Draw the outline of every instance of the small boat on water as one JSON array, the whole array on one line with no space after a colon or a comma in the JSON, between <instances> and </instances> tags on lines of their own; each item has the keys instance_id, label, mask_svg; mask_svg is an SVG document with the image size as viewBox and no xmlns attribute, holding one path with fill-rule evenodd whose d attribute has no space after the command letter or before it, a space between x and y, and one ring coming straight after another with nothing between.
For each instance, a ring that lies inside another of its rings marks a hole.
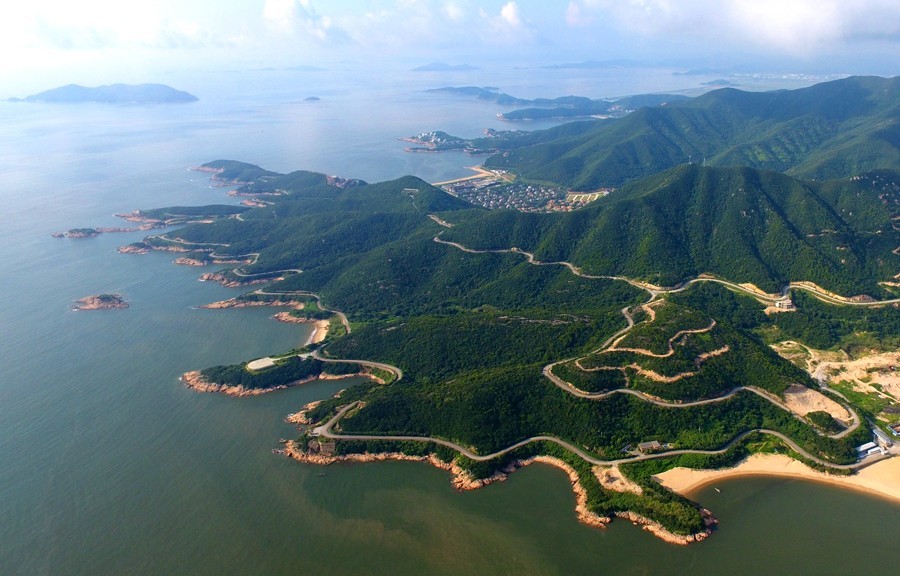
<instances>
[{"instance_id":1,"label":"small boat on water","mask_svg":"<svg viewBox=\"0 0 900 576\"><path fill-rule=\"evenodd\" d=\"M714 487L714 489L717 493L721 493L721 490L717 488Z\"/></svg>"}]
</instances>

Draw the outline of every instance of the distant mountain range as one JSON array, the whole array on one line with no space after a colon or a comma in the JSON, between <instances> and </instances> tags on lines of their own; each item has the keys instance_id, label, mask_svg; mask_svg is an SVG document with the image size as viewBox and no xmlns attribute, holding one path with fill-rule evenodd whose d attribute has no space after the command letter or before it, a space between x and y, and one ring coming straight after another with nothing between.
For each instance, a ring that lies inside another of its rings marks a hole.
<instances>
[{"instance_id":1,"label":"distant mountain range","mask_svg":"<svg viewBox=\"0 0 900 576\"><path fill-rule=\"evenodd\" d=\"M810 179L838 178L856 175L871 169L900 166L900 78L850 77L801 89L766 92L746 92L726 87L689 100L642 108L620 119L569 125L529 135L526 145L487 159L485 166L512 170L525 178L567 185L576 190L590 190L652 175L690 161L718 166L740 165L783 172L793 176Z\"/></svg>"},{"instance_id":2,"label":"distant mountain range","mask_svg":"<svg viewBox=\"0 0 900 576\"><path fill-rule=\"evenodd\" d=\"M183 103L194 102L199 99L190 93L178 90L164 84L143 84L137 85L117 84L95 87L86 87L74 84L70 84L31 95L22 99L14 98L10 101L57 103L76 103L89 102L123 104L132 103Z\"/></svg>"},{"instance_id":3,"label":"distant mountain range","mask_svg":"<svg viewBox=\"0 0 900 576\"><path fill-rule=\"evenodd\" d=\"M462 86L464 87L445 87L427 90L434 93L446 93L464 96L470 96L480 100L493 101L500 105L529 107L499 114L505 120L527 120L557 118L574 118L601 115L623 115L627 111L646 106L658 106L666 103L687 100L687 96L663 94L647 94L630 96L615 100L593 99L581 96L565 96L550 99L546 98L524 99L500 92L498 88L491 87Z\"/></svg>"}]
</instances>

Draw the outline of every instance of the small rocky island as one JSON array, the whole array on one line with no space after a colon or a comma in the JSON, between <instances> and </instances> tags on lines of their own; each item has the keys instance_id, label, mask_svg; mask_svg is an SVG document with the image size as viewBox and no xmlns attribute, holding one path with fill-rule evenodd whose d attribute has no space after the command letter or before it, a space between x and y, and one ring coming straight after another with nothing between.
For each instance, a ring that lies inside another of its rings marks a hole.
<instances>
[{"instance_id":1,"label":"small rocky island","mask_svg":"<svg viewBox=\"0 0 900 576\"><path fill-rule=\"evenodd\" d=\"M59 232L51 234L52 237L57 238L66 238L75 239L92 238L102 234L101 230L94 228L73 228L66 232Z\"/></svg>"},{"instance_id":2,"label":"small rocky island","mask_svg":"<svg viewBox=\"0 0 900 576\"><path fill-rule=\"evenodd\" d=\"M75 310L91 310L114 309L123 309L129 307L129 303L119 294L100 294L86 297L75 301L73 308Z\"/></svg>"}]
</instances>

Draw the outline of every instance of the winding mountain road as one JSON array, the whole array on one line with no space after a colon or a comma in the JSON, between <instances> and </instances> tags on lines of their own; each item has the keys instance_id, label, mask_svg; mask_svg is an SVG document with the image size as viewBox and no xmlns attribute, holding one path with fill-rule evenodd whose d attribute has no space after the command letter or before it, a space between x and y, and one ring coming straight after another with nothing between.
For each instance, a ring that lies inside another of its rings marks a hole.
<instances>
[{"instance_id":1,"label":"winding mountain road","mask_svg":"<svg viewBox=\"0 0 900 576\"><path fill-rule=\"evenodd\" d=\"M395 382L400 381L404 375L403 371L398 367L389 364L366 360L348 359L336 359L323 357L320 353L320 349L315 349L309 356L317 360L328 363L347 363L360 365L365 367L374 368L390 372L396 376Z\"/></svg>"},{"instance_id":2,"label":"winding mountain road","mask_svg":"<svg viewBox=\"0 0 900 576\"><path fill-rule=\"evenodd\" d=\"M707 275L688 280L674 287L660 287L644 282L623 276L609 275L593 275L584 273L578 266L566 261L545 262L537 260L533 254L517 248L480 250L468 248L459 243L442 239L443 231L432 239L438 243L452 246L465 252L477 254L482 253L505 253L520 254L525 257L528 262L534 265L557 265L566 267L575 275L588 279L603 279L623 281L651 293L651 301L661 294L681 292L698 282L710 282L722 284L734 290L761 300L773 303L784 298L791 289L805 290L824 302L838 305L859 306L880 306L900 303L900 298L884 300L860 301L854 301L829 293L823 289L805 282L790 282L783 290L781 296L774 296L758 291L751 290L737 283Z\"/></svg>"},{"instance_id":3,"label":"winding mountain road","mask_svg":"<svg viewBox=\"0 0 900 576\"><path fill-rule=\"evenodd\" d=\"M822 466L843 470L856 470L870 465L892 456L882 455L851 464L836 464L821 459L807 452L788 437L778 432L765 429L752 429L740 433L721 448L711 450L689 449L681 449L610 460L604 460L593 457L582 449L566 441L550 436L533 436L490 454L477 454L469 449L453 442L432 437L348 434L334 433L333 428L346 413L363 403L357 401L343 407L326 423L313 429L313 434L336 440L383 441L403 441L430 442L447 447L475 461L487 461L504 455L534 442L552 442L573 453L592 465L611 466L687 454L711 455L722 454L751 434L762 433L777 437L790 448L805 458Z\"/></svg>"},{"instance_id":4,"label":"winding mountain road","mask_svg":"<svg viewBox=\"0 0 900 576\"><path fill-rule=\"evenodd\" d=\"M491 460L534 442L552 442L575 454L593 465L614 465L686 454L714 455L723 453L752 433L764 433L778 438L794 451L810 461L829 468L848 470L859 469L890 456L871 457L853 464L835 464L808 453L794 441L780 432L766 429L752 429L740 433L721 448L712 450L682 449L611 460L597 459L578 446L552 436L533 436L491 454L480 455L461 445L435 437L344 434L334 432L333 428L348 412L362 403L355 402L341 408L328 422L314 429L315 434L334 439L432 442L452 449L475 461ZM773 302L780 299L754 291L735 283L712 277L694 278L676 287L666 288L620 276L586 274L577 266L569 262L543 262L536 259L533 254L515 247L507 249L477 250L441 238L442 231L433 240L468 253L521 254L530 264L538 266L553 265L564 266L575 275L587 279L605 279L625 282L649 293L649 304L662 294L679 292L698 282L716 282L755 298ZM622 389L599 393L589 393L579 389L553 374L553 367L577 358L569 358L546 365L542 371L543 375L559 388L577 397L592 400L599 400L615 394L629 394L663 408L690 408L724 401L744 391L755 394L790 412L789 408L773 395L752 386L738 387L720 397L689 402L667 402L630 389ZM824 301L840 305L873 306L898 303L900 299L871 302L854 302L837 298L812 286L792 283L785 288L785 292L793 288L805 290ZM398 367L383 363L364 360L333 359L323 357L319 348L310 355L323 362L347 362L388 371L396 375L398 380L403 379L403 371ZM315 298L321 310L329 310L339 316L349 335L350 323L342 312L323 307L320 296L313 293L299 291L289 292L268 292L257 289L256 294L277 296L284 295L297 295ZM598 350L604 350L636 325L628 306L621 311L626 320L626 326L608 338ZM841 438L854 430L862 423L855 411L845 406L853 416L853 424L833 438ZM429 216L435 223L446 228L453 225L435 217ZM235 274L244 277L261 275L242 274L235 269ZM295 268L284 271L302 272Z\"/></svg>"},{"instance_id":5,"label":"winding mountain road","mask_svg":"<svg viewBox=\"0 0 900 576\"><path fill-rule=\"evenodd\" d=\"M758 395L792 414L792 410L777 397L763 390L753 386L736 387L725 395L709 399L687 402L668 402L631 389L620 389L598 393L590 393L582 390L553 374L552 369L558 365L581 358L573 357L548 364L542 370L542 374L556 386L569 393L581 398L595 400L606 398L614 394L629 394L658 406L666 408L685 408L705 405L726 400L745 390ZM671 288L661 288L620 276L592 275L583 273L580 268L568 262L542 262L535 259L534 255L514 247L509 249L475 250L456 242L440 239L442 232L432 239L438 243L448 245L468 253L510 253L523 255L530 264L537 265L560 265L569 269L573 274L588 279L604 279L624 281L648 292L651 296L644 306L655 300L660 294L684 291L694 283L707 281L719 283L744 293L759 298L760 294L732 282L712 277L695 278L677 287ZM610 337L597 349L591 352L587 356L607 350L623 337L636 324L628 306L621 310L627 322L627 326ZM856 430L861 423L861 419L855 410L849 405L844 405L852 417L852 424L840 432L829 436L836 439L842 438ZM799 288L818 294L812 287L803 285ZM896 300L880 301L878 304L891 304ZM715 321L706 330L713 329ZM782 437L778 432L768 431ZM835 303L845 303L838 299ZM877 303L864 303L872 306ZM778 298L770 298L774 302ZM793 415L802 420L801 416ZM823 461L822 465L829 465Z\"/></svg>"}]
</instances>

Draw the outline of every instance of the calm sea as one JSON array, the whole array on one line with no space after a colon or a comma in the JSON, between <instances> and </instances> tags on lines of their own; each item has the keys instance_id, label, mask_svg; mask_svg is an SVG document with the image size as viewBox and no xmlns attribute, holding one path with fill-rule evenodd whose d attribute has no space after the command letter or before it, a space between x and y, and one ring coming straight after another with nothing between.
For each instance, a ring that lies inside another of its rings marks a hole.
<instances>
[{"instance_id":1,"label":"calm sea","mask_svg":"<svg viewBox=\"0 0 900 576\"><path fill-rule=\"evenodd\" d=\"M668 546L622 521L603 532L577 524L567 478L557 470L538 465L514 474L508 482L464 495L453 492L446 472L407 462L310 468L271 454L279 438L293 433L281 418L312 400L329 396L346 383L315 383L257 398L237 399L189 392L176 380L183 371L245 360L290 348L305 340L306 328L272 322L269 310L202 311L195 306L237 294L220 286L196 282L198 269L173 266L171 254L118 255L114 248L140 238L142 234L109 234L90 240L57 240L49 234L73 227L117 225L114 213L147 207L232 201L187 167L218 158L240 159L281 171L303 168L376 181L412 173L432 181L463 175L478 160L461 154L405 154L398 138L435 129L472 137L487 127L514 128L495 119L496 105L422 91L446 85L491 85L524 97L573 94L597 97L652 91L697 89L704 77L674 77L666 70L546 71L478 71L461 74L331 72L211 72L169 81L200 96L201 102L184 106L0 105L0 323L0 574L581 574L836 574L891 573L900 562L896 536L900 507L860 495L811 484L765 479L733 481L698 496L720 516L722 529L706 543L686 548ZM72 312L72 300L99 292L121 292L132 304L126 311Z\"/></svg>"}]
</instances>

